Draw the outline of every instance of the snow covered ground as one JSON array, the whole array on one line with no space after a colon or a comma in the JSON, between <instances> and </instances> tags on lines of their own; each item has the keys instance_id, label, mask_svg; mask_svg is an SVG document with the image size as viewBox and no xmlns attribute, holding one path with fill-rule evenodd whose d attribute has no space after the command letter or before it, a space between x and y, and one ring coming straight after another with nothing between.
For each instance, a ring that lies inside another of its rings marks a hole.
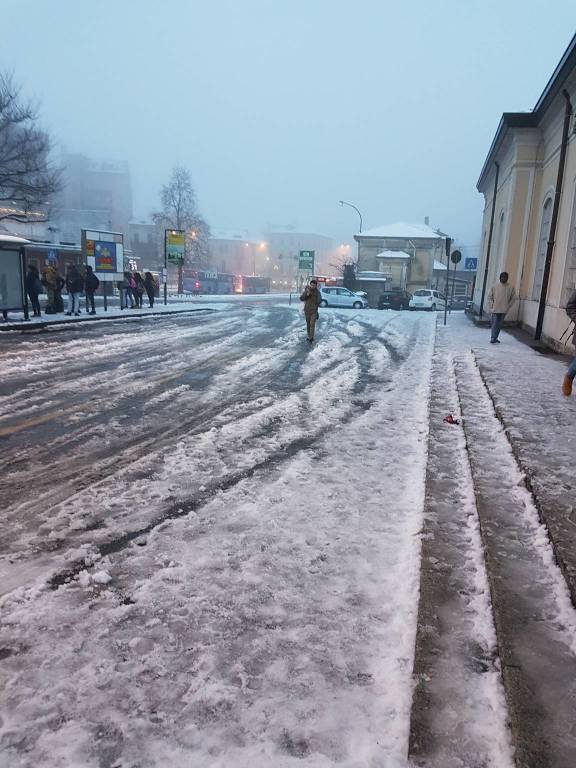
<instances>
[{"instance_id":1,"label":"snow covered ground","mask_svg":"<svg viewBox=\"0 0 576 768\"><path fill-rule=\"evenodd\" d=\"M307 346L300 307L274 301L225 303L221 312L69 326L27 336L0 336L0 436L5 447L0 458L0 672L0 768L145 768L165 764L176 768L293 766L363 768L407 768L424 506L438 538L447 530L445 574L456 598L430 609L455 631L441 636L434 692L438 702L431 723L441 738L434 755L419 752L418 767L510 768L512 756L478 517L473 488L487 482L481 443L510 500L527 511L512 517L510 534L535 563L532 614L543 643L552 638L566 668L573 666L575 614L545 531L539 523L474 361L490 384L490 394L511 417L531 459L530 434L540 438L548 469L556 458L555 444L573 420L574 404L557 396L563 363L540 356L504 333L501 346L489 346L486 331L453 314L446 330L431 314L322 309L316 345ZM431 391L434 425L445 409L464 413L466 432L451 431L444 446L441 428L428 432ZM544 419L527 413L543 395L557 434L551 439ZM518 374L538 384L520 400L513 397ZM504 541L493 548L506 567L515 568Z\"/></svg>"},{"instance_id":2,"label":"snow covered ground","mask_svg":"<svg viewBox=\"0 0 576 768\"><path fill-rule=\"evenodd\" d=\"M316 347L304 346L301 314L294 308L269 307L248 313L170 322L170 332L148 327L89 340L91 366L86 370L77 357L87 340L77 334L38 346L11 345L0 362L13 382L30 381L25 399L4 393L0 426L20 450L19 460L7 465L11 484L23 489L1 518L8 537L0 567L4 590L1 625L2 757L17 766L281 766L404 766L406 760L418 586L419 555L426 455L428 386L435 328L434 315L323 311ZM48 469L46 446L27 441L14 416L46 413L47 400L62 422L54 426ZM122 349L149 349L140 366L122 358ZM138 421L123 411L138 401ZM101 409L98 422L87 429L86 419ZM126 445L137 433L146 444ZM83 466L91 480L82 488Z\"/></svg>"}]
</instances>

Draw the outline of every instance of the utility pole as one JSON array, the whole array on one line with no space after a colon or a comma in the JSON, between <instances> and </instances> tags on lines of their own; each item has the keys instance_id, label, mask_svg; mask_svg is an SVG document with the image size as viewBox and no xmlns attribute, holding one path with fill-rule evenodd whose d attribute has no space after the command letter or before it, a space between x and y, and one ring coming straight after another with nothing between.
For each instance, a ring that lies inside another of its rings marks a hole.
<instances>
[{"instance_id":1,"label":"utility pole","mask_svg":"<svg viewBox=\"0 0 576 768\"><path fill-rule=\"evenodd\" d=\"M450 254L452 241L450 237L446 237L445 241L446 263L446 275L445 298L444 323L446 327L447 321L448 301L449 285Z\"/></svg>"}]
</instances>

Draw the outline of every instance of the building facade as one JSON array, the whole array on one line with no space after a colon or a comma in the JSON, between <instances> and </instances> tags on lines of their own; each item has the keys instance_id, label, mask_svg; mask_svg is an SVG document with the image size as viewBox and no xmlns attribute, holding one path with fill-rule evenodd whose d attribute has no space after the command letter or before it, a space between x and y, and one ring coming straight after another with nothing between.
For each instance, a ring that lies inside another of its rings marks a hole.
<instances>
[{"instance_id":1,"label":"building facade","mask_svg":"<svg viewBox=\"0 0 576 768\"><path fill-rule=\"evenodd\" d=\"M445 245L445 235L425 224L413 224L401 222L371 229L354 236L358 244L357 280L361 289L367 292L371 306L376 306L378 296L385 290L406 290L411 293L420 288L432 287L436 279L436 272L443 269L442 263L446 264Z\"/></svg>"},{"instance_id":2,"label":"building facade","mask_svg":"<svg viewBox=\"0 0 576 768\"><path fill-rule=\"evenodd\" d=\"M473 303L476 313L487 314L486 295L501 271L507 271L519 297L509 317L552 346L562 348L560 339L568 323L564 307L576 284L576 128L573 114L576 103L576 35L532 111L527 113L504 113L501 120L477 184L485 203L482 227L482 244Z\"/></svg>"},{"instance_id":3,"label":"building facade","mask_svg":"<svg viewBox=\"0 0 576 768\"><path fill-rule=\"evenodd\" d=\"M63 170L63 189L57 201L57 210L55 226L59 229L59 239L64 241L79 242L81 228L124 233L125 241L129 246L129 224L132 219L132 194L130 174L127 163L97 161L80 154L64 154L61 159Z\"/></svg>"}]
</instances>

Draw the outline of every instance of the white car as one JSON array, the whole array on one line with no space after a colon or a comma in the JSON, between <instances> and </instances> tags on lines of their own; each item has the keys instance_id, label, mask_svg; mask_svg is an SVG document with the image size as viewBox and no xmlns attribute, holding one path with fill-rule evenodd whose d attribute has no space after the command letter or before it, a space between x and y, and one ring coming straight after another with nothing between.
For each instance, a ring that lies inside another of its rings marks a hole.
<instances>
[{"instance_id":1,"label":"white car","mask_svg":"<svg viewBox=\"0 0 576 768\"><path fill-rule=\"evenodd\" d=\"M414 292L409 304L409 310L426 310L431 311L440 310L444 311L446 304L446 300L444 294L435 289L419 289Z\"/></svg>"},{"instance_id":2,"label":"white car","mask_svg":"<svg viewBox=\"0 0 576 768\"><path fill-rule=\"evenodd\" d=\"M345 288L339 287L328 287L320 286L321 298L320 307L349 307L357 309L368 308L368 302L364 297L360 296Z\"/></svg>"}]
</instances>

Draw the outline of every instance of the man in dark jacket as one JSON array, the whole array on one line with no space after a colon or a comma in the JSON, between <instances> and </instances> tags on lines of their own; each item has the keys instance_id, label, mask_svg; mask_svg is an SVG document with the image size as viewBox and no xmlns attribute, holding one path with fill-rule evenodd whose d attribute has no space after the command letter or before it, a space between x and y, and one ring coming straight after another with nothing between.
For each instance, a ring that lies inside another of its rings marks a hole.
<instances>
[{"instance_id":1,"label":"man in dark jacket","mask_svg":"<svg viewBox=\"0 0 576 768\"><path fill-rule=\"evenodd\" d=\"M68 295L68 311L66 314L69 316L73 315L80 316L80 296L84 287L84 281L76 265L72 264L68 268L65 282Z\"/></svg>"},{"instance_id":2,"label":"man in dark jacket","mask_svg":"<svg viewBox=\"0 0 576 768\"><path fill-rule=\"evenodd\" d=\"M33 311L33 316L37 317L41 317L41 309L39 301L39 295L43 289L38 270L35 265L30 264L28 267L25 282L26 291L30 299Z\"/></svg>"},{"instance_id":3,"label":"man in dark jacket","mask_svg":"<svg viewBox=\"0 0 576 768\"><path fill-rule=\"evenodd\" d=\"M304 302L304 312L306 320L308 342L312 343L314 340L315 325L319 316L318 311L321 301L321 297L317 281L313 278L300 296L300 301Z\"/></svg>"},{"instance_id":4,"label":"man in dark jacket","mask_svg":"<svg viewBox=\"0 0 576 768\"><path fill-rule=\"evenodd\" d=\"M564 376L562 384L562 393L566 396L571 396L573 381L576 376L576 357L575 357ZM576 291L574 291L571 296L566 307L566 312L571 319L575 324L573 334L572 342L576 347Z\"/></svg>"},{"instance_id":5,"label":"man in dark jacket","mask_svg":"<svg viewBox=\"0 0 576 768\"><path fill-rule=\"evenodd\" d=\"M87 264L86 269L85 284L86 306L86 310L88 313L89 306L91 307L90 314L94 315L96 314L95 307L94 293L98 290L100 282L97 276L95 275L91 266Z\"/></svg>"}]
</instances>

